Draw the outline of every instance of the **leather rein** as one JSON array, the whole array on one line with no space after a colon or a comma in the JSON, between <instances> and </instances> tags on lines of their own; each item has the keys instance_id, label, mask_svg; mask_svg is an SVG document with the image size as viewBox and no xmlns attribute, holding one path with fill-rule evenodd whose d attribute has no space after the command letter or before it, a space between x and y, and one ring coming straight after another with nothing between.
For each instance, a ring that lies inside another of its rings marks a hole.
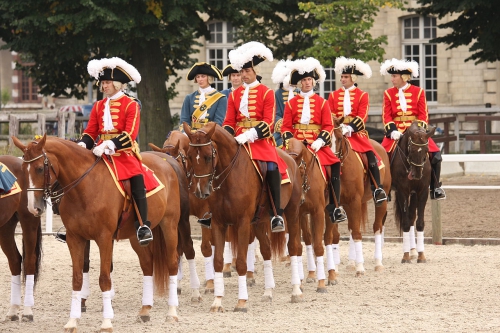
<instances>
[{"instance_id":1,"label":"leather rein","mask_svg":"<svg viewBox=\"0 0 500 333\"><path fill-rule=\"evenodd\" d=\"M425 156L422 162L423 163L415 163L410 157L410 153L412 145L415 146L423 147L428 146L428 140L424 143L416 143L412 141L411 136L410 134L409 136L408 143L406 149L406 154L400 146L398 141L398 144L397 142L395 149L399 158L402 161L407 173L410 171L409 169L412 165L419 168L423 168L427 159L428 154L425 154ZM391 159L391 166L394 159L396 154L393 154L392 158Z\"/></svg>"},{"instance_id":2,"label":"leather rein","mask_svg":"<svg viewBox=\"0 0 500 333\"><path fill-rule=\"evenodd\" d=\"M192 169L190 170L187 169L187 158L185 154L183 154L179 149L178 155L175 157L171 155L168 153L166 154L177 160L179 160L180 158L183 167L186 174L187 178L190 178ZM163 149L168 148L175 148L175 146L168 144L163 146Z\"/></svg>"}]
</instances>

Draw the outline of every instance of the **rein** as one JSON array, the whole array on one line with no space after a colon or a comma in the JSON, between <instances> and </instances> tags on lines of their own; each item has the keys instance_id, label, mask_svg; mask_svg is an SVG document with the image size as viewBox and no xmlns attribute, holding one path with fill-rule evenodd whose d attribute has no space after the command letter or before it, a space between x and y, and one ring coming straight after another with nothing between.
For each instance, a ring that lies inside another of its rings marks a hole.
<instances>
[{"instance_id":1,"label":"rein","mask_svg":"<svg viewBox=\"0 0 500 333\"><path fill-rule=\"evenodd\" d=\"M338 151L334 153L340 160L341 162L341 166L343 166L344 161L349 155L349 151L348 146L347 139L345 139L344 135L341 135L342 138L341 138ZM334 132L336 130L341 130L341 126L339 126L334 128ZM344 152L345 150L345 154Z\"/></svg>"},{"instance_id":2,"label":"rein","mask_svg":"<svg viewBox=\"0 0 500 333\"><path fill-rule=\"evenodd\" d=\"M425 157L422 163L416 163L411 160L410 156L411 146L416 146L423 147L428 146L428 140L424 143L416 143L412 141L410 134L409 137L406 152L401 148L399 142L397 143L395 148L396 152L402 163L405 168L406 172L409 173L410 171L409 169L412 165L419 168L423 168L427 159L427 154L425 154ZM396 154L393 154L390 165L391 164L392 165L394 159Z\"/></svg>"}]
</instances>

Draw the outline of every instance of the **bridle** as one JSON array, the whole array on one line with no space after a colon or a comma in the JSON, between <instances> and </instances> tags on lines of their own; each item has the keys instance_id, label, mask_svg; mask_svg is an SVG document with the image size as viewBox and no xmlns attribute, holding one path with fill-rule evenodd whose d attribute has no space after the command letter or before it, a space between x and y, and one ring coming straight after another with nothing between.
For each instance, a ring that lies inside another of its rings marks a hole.
<instances>
[{"instance_id":1,"label":"bridle","mask_svg":"<svg viewBox=\"0 0 500 333\"><path fill-rule=\"evenodd\" d=\"M236 152L228 166L217 175L216 174L216 167L215 158L218 153L211 140L209 142L196 144L197 143L188 143L192 147L202 147L210 145L212 152L212 170L210 173L202 175L197 175L192 167L193 173L193 178L205 178L210 177L209 183L209 187L214 191L219 190L224 182L228 177L236 162L240 152L242 145L238 145L238 148ZM222 179L217 187L213 187L214 180L219 180L225 173L225 177ZM192 177L188 187L191 188L192 184ZM197 131L200 132L200 130ZM198 151L199 154L199 148Z\"/></svg>"},{"instance_id":2,"label":"bridle","mask_svg":"<svg viewBox=\"0 0 500 333\"><path fill-rule=\"evenodd\" d=\"M341 161L341 165L342 167L345 160L349 155L349 152L347 140L345 139L344 135L341 135L338 151L334 153L339 159ZM342 129L340 124L339 126L334 128L334 131L339 130L341 131Z\"/></svg>"},{"instance_id":3,"label":"bridle","mask_svg":"<svg viewBox=\"0 0 500 333\"><path fill-rule=\"evenodd\" d=\"M22 156L23 163L30 163L35 161L43 157L44 159L44 183L43 188L27 188L26 191L43 191L43 197L46 202L49 197L51 199L51 203L58 203L61 199L65 193L67 193L81 182L97 164L103 157L98 157L90 168L84 172L81 176L64 187L56 191L52 191L53 184L51 182L51 178L50 171L51 169L55 176L56 173L53 166L45 152L46 151L42 151L41 155L29 160L25 160Z\"/></svg>"},{"instance_id":4,"label":"bridle","mask_svg":"<svg viewBox=\"0 0 500 333\"><path fill-rule=\"evenodd\" d=\"M429 139L424 143L416 143L412 141L411 135L408 135L408 142L406 146L406 152L401 148L399 143L399 141L395 148L402 163L405 168L407 173L411 170L408 169L412 166L422 169L427 161L428 154L426 153L421 163L416 162L411 159L411 154L410 154L412 146L423 147L428 147ZM391 164L394 157L391 160Z\"/></svg>"},{"instance_id":5,"label":"bridle","mask_svg":"<svg viewBox=\"0 0 500 333\"><path fill-rule=\"evenodd\" d=\"M316 158L317 157L313 156L313 161L310 167L308 169L307 164L303 157L298 165L298 169L304 168L304 174L302 186L302 190L304 195L310 190L309 177L309 173L313 168ZM288 155L293 156L298 156L298 154L294 152L289 152Z\"/></svg>"},{"instance_id":6,"label":"bridle","mask_svg":"<svg viewBox=\"0 0 500 333\"><path fill-rule=\"evenodd\" d=\"M187 158L185 154L183 154L179 149L178 155L175 157L168 153L165 153L178 161L180 158L183 167L186 174L187 178L190 178L191 174L190 170L188 170L187 165ZM163 146L163 149L168 148L168 149L173 148L175 148L175 146L168 144Z\"/></svg>"}]
</instances>

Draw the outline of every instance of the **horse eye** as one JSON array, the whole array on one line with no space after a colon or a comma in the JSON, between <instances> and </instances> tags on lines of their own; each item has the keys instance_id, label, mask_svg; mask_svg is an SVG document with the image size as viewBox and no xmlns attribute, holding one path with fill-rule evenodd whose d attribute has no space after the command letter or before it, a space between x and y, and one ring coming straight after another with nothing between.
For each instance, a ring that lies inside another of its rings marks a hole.
<instances>
[{"instance_id":1,"label":"horse eye","mask_svg":"<svg viewBox=\"0 0 500 333\"><path fill-rule=\"evenodd\" d=\"M41 167L36 167L36 173L40 174L43 173L44 168L40 166Z\"/></svg>"},{"instance_id":2,"label":"horse eye","mask_svg":"<svg viewBox=\"0 0 500 333\"><path fill-rule=\"evenodd\" d=\"M205 159L206 163L208 163L212 161L212 156L206 156Z\"/></svg>"}]
</instances>

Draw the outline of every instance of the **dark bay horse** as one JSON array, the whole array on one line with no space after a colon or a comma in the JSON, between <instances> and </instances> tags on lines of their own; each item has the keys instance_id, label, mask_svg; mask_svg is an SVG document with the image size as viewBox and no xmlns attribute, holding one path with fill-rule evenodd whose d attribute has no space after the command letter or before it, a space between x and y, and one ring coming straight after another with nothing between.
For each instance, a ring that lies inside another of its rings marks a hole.
<instances>
[{"instance_id":1,"label":"dark bay horse","mask_svg":"<svg viewBox=\"0 0 500 333\"><path fill-rule=\"evenodd\" d=\"M85 245L87 240L93 240L97 243L100 253L100 273L99 282L103 297L103 320L100 331L108 332L113 330L111 320L114 316L110 292L111 286L110 271L113 240L125 201L124 196L116 185L104 162L96 158L91 151L83 149L72 142L43 135L42 139L31 142L26 146L13 136L13 140L17 147L23 151L23 169L25 177L29 179L28 208L36 216L41 215L45 208L44 197L51 194L51 184L58 180L64 191L59 207L60 215L67 232L67 244L72 258L73 274L73 287L70 318L65 327L66 331L73 332L77 329L77 319L81 317L81 303L79 294L82 287L82 271ZM138 257L144 275L143 282L143 305L139 313L140 318L149 317L149 312L153 304L153 284L158 295L165 294L168 285L168 304L167 321L177 321L177 285L178 256L177 252L178 234L178 224L181 215L179 185L177 175L170 165L161 158L152 154L142 154L143 164L155 171L155 175L165 186L154 194L148 197L149 219L152 224L154 239L151 246L141 247L136 238L133 222L136 217L131 213L118 232L121 239L128 238Z\"/></svg>"},{"instance_id":2,"label":"dark bay horse","mask_svg":"<svg viewBox=\"0 0 500 333\"><path fill-rule=\"evenodd\" d=\"M0 196L0 246L7 258L11 274L11 302L9 310L6 316L6 320L14 321L19 320L18 312L21 306L21 272L25 283L24 308L22 316L22 321L33 321L33 317L32 306L34 306L34 287L38 281L41 262L42 250L42 234L40 217L36 217L28 211L28 202L26 188L30 186L24 177L22 169L22 160L17 157L2 155L0 161L16 176L18 185L23 191L15 194ZM19 221L22 228L22 256L20 253L15 241L15 230Z\"/></svg>"},{"instance_id":3,"label":"dark bay horse","mask_svg":"<svg viewBox=\"0 0 500 333\"><path fill-rule=\"evenodd\" d=\"M235 311L246 312L248 296L246 282L248 241L250 236L250 229L253 228L260 243L260 248L264 261L265 290L262 300L271 300L274 284L271 261L272 254L278 257L282 255L285 239L285 233L271 233L270 226L268 194L262 191L263 182L252 161L242 145L238 145L232 135L214 123L210 123L195 132L185 123L183 123L184 130L190 139L190 145L187 155L193 169L193 181L191 189L197 197L207 200L213 216L212 223L212 235L215 248L214 264L215 274L214 302L211 307L211 312L223 311L222 298L224 294L223 259L224 237L228 223L233 223L233 247L238 254L236 264L238 276L239 296ZM291 182L281 186L281 206L285 208L285 215L290 236L288 248L291 257L292 275L292 302L300 300L302 294L298 277L297 257L300 240L298 217L300 201L300 175L294 160L283 151L278 150L278 154L286 161ZM252 224L259 205L263 206L258 214L259 220Z\"/></svg>"},{"instance_id":4,"label":"dark bay horse","mask_svg":"<svg viewBox=\"0 0 500 333\"><path fill-rule=\"evenodd\" d=\"M334 118L334 126L335 148L332 148L341 161L341 196L340 200L347 214L348 220L348 227L350 234L349 262L347 268L356 271L356 276L364 275L364 259L362 247L362 232L367 222L367 202L373 200L371 186L370 176L361 163L359 157L352 149L348 141L342 134L342 130L340 126L343 122L343 117L338 119ZM375 271L383 270L382 257L383 228L387 215L387 201L384 201L381 205L375 208L375 218L373 224L373 230L375 237ZM389 191L391 187L391 179L390 162L387 154L382 146L374 140L369 140L382 161L385 168L380 170L380 182L385 190ZM340 236L336 225L326 223L325 245L338 246ZM336 271L329 268L329 284L336 284ZM327 257L335 255L327 252Z\"/></svg>"},{"instance_id":5,"label":"dark bay horse","mask_svg":"<svg viewBox=\"0 0 500 333\"><path fill-rule=\"evenodd\" d=\"M392 188L396 191L396 196L394 204L395 218L396 223L403 235L403 254L402 263L408 263L418 255L417 263L426 263L424 251L424 215L426 203L428 199L429 187L431 179L431 167L428 155L428 140L434 133L435 127L430 126L428 130L418 126L418 122L414 121L407 129L395 147L391 157ZM417 240L415 245L415 237L413 227L416 220Z\"/></svg>"}]
</instances>

